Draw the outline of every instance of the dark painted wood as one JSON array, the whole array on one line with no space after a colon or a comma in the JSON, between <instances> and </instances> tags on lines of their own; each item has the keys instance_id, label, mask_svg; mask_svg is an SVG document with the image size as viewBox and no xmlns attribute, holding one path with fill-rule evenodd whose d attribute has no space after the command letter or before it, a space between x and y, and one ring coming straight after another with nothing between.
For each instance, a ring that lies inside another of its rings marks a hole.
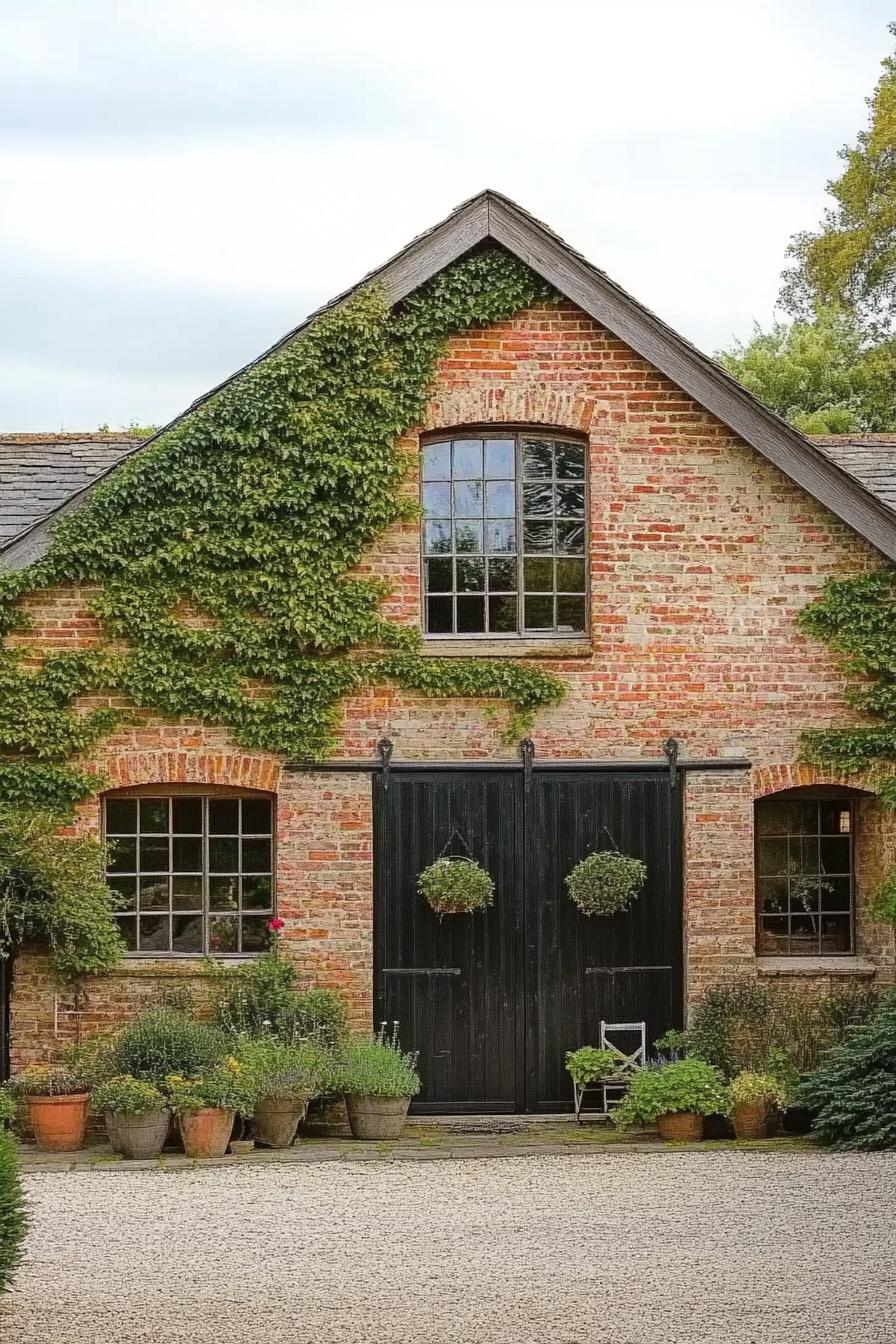
<instances>
[{"instance_id":1,"label":"dark painted wood","mask_svg":"<svg viewBox=\"0 0 896 1344\"><path fill-rule=\"evenodd\" d=\"M419 1050L424 1087L416 1111L552 1111L570 1108L569 1080L562 1063L567 1049L598 1041L600 1020L647 1020L650 1040L682 1019L682 958L680 789L671 789L668 771L638 772L544 771L528 776L481 767L449 772L435 767L425 773L400 771L375 779L375 1020L399 1023L404 1046ZM563 879L580 857L611 844L647 862L647 886L629 913L608 919L582 917L569 899ZM455 831L496 883L495 906L483 913L437 919L416 891L418 872L442 852L464 853Z\"/></svg>"}]
</instances>

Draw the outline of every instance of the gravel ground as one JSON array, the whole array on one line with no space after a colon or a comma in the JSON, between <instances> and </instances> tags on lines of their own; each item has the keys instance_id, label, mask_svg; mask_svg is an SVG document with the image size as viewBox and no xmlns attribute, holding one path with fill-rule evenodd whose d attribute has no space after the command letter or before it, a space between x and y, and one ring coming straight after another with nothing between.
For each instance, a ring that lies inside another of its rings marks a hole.
<instances>
[{"instance_id":1,"label":"gravel ground","mask_svg":"<svg viewBox=\"0 0 896 1344\"><path fill-rule=\"evenodd\" d=\"M896 1155L709 1153L612 1154L465 1161L426 1161L120 1172L37 1173L26 1180L34 1219L17 1288L0 1307L0 1338L6 1344L133 1344L231 1344L471 1344L786 1344L891 1344L896 1336L896 1289L893 1276Z\"/></svg>"}]
</instances>

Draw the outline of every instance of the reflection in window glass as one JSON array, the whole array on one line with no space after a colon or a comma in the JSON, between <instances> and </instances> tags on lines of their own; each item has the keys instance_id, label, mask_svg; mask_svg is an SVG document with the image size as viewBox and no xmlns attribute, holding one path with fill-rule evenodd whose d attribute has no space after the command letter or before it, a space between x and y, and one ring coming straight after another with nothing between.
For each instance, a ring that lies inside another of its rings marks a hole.
<instances>
[{"instance_id":1,"label":"reflection in window glass","mask_svg":"<svg viewBox=\"0 0 896 1344\"><path fill-rule=\"evenodd\" d=\"M422 451L421 499L424 510L423 541L424 617L426 633L434 635L524 634L529 633L582 634L587 629L585 446L582 442L538 435L498 435L491 437L467 436L424 444Z\"/></svg>"}]
</instances>

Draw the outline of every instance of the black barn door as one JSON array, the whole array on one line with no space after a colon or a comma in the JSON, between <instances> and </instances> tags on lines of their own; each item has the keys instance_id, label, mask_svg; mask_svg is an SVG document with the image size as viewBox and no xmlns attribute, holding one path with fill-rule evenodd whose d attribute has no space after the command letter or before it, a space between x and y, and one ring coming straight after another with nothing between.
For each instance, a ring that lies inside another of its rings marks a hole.
<instances>
[{"instance_id":1,"label":"black barn door","mask_svg":"<svg viewBox=\"0 0 896 1344\"><path fill-rule=\"evenodd\" d=\"M647 1021L649 1041L682 1019L682 926L680 789L671 789L668 772L535 771L529 775L478 768L450 771L394 771L375 780L375 1019L399 1024L403 1045L419 1051L424 1089L414 1108L422 1112L554 1111L570 1108L570 1083L562 1063L567 1050L598 1041L600 1021ZM582 916L569 899L563 879L589 851L613 847L644 860L649 871L645 888L628 913L608 918ZM496 887L495 905L484 913L437 918L416 891L418 873L442 853L468 852L490 872Z\"/></svg>"}]
</instances>

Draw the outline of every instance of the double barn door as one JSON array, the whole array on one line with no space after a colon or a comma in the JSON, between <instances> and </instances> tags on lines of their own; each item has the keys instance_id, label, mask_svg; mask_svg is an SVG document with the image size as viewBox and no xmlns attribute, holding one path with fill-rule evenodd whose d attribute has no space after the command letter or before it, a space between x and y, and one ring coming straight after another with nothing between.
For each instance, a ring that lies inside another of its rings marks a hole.
<instances>
[{"instance_id":1,"label":"double barn door","mask_svg":"<svg viewBox=\"0 0 896 1344\"><path fill-rule=\"evenodd\" d=\"M563 1063L566 1050L598 1042L600 1021L648 1021L648 1041L682 1020L681 820L679 795L666 772L551 771L447 770L396 770L375 778L375 1021L399 1024L402 1045L419 1052L423 1089L414 1108L420 1112L556 1111L570 1107L570 1082ZM582 916L569 898L563 878L586 853L614 847L647 863L646 887L627 913L607 918ZM442 854L471 855L487 869L495 883L495 901L486 912L437 918L417 891L419 872Z\"/></svg>"}]
</instances>

